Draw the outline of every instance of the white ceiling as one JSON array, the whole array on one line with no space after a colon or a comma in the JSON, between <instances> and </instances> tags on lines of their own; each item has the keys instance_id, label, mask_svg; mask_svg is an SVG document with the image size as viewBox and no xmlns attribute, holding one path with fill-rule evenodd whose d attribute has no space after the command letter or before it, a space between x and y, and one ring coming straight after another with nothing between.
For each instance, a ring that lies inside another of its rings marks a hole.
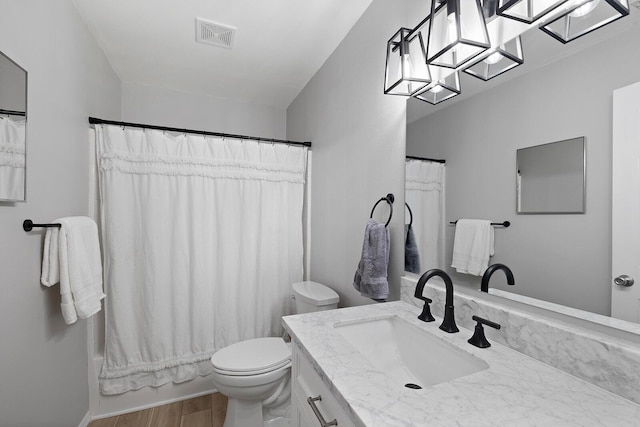
<instances>
[{"instance_id":1,"label":"white ceiling","mask_svg":"<svg viewBox=\"0 0 640 427\"><path fill-rule=\"evenodd\" d=\"M373 0L104 0L73 0L75 6L102 48L121 81L144 85L157 86L284 109L290 104L340 43ZM232 51L195 42L195 17L238 28Z\"/></svg>"}]
</instances>

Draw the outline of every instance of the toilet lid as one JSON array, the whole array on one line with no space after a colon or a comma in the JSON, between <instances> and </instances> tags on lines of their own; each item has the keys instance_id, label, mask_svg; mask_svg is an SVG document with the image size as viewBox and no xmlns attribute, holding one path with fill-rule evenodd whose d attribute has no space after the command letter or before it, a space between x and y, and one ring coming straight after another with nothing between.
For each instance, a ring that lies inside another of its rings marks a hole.
<instances>
[{"instance_id":1,"label":"toilet lid","mask_svg":"<svg viewBox=\"0 0 640 427\"><path fill-rule=\"evenodd\" d=\"M264 373L278 368L288 363L291 359L291 352L290 347L286 344L282 338L274 337L259 338L242 341L226 347L216 352L211 358L211 362L216 370L238 375L253 373Z\"/></svg>"}]
</instances>

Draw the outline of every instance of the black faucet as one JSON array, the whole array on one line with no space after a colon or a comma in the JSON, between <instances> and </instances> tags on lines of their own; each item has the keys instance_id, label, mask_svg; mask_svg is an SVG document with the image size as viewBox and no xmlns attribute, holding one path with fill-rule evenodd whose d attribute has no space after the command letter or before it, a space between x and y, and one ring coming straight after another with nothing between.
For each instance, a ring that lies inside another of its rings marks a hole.
<instances>
[{"instance_id":1,"label":"black faucet","mask_svg":"<svg viewBox=\"0 0 640 427\"><path fill-rule=\"evenodd\" d=\"M506 276L508 285L512 286L515 284L514 279L513 273L506 265L497 263L492 265L488 267L483 275L481 283L481 292L488 292L488 287L490 278L496 270L503 270Z\"/></svg>"},{"instance_id":2,"label":"black faucet","mask_svg":"<svg viewBox=\"0 0 640 427\"><path fill-rule=\"evenodd\" d=\"M431 269L424 273L420 278L417 284L414 297L425 300L422 294L427 281L432 277L437 276L442 278L445 284L446 290L446 296L444 318L442 323L439 328L444 331L450 333L454 333L459 331L455 322L454 315L453 294L454 294L452 281L448 274L442 270L438 269Z\"/></svg>"}]
</instances>

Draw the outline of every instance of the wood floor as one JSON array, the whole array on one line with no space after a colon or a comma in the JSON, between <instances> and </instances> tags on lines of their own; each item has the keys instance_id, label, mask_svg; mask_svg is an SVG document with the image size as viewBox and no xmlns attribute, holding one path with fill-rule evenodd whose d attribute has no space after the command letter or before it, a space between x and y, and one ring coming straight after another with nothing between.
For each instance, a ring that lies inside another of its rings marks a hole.
<instances>
[{"instance_id":1,"label":"wood floor","mask_svg":"<svg viewBox=\"0 0 640 427\"><path fill-rule=\"evenodd\" d=\"M92 421L87 427L222 427L226 412L227 398L219 393L213 394L148 409L123 415Z\"/></svg>"}]
</instances>

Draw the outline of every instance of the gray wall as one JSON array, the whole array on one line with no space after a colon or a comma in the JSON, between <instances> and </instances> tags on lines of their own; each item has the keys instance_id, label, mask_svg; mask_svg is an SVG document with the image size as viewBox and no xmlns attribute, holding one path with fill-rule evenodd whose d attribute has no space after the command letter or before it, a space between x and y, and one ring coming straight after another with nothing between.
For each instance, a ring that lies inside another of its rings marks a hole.
<instances>
[{"instance_id":1,"label":"gray wall","mask_svg":"<svg viewBox=\"0 0 640 427\"><path fill-rule=\"evenodd\" d=\"M29 72L27 166L27 203L0 203L0 284L3 296L0 301L0 426L15 427L73 427L79 424L89 409L87 373L87 323L81 320L70 326L65 325L60 313L59 287L43 288L39 282L43 231L25 233L21 226L25 217L38 221L49 221L61 216L86 215L88 208L88 115L120 118L120 83L97 44L80 19L70 1L30 0L24 1L0 0L0 49Z\"/></svg>"},{"instance_id":2,"label":"gray wall","mask_svg":"<svg viewBox=\"0 0 640 427\"><path fill-rule=\"evenodd\" d=\"M529 296L606 315L610 314L611 224L611 176L612 90L637 81L640 64L637 43L639 31L636 25L633 34L624 34L501 85L410 124L407 131L407 154L447 159L446 221L462 218L483 218L501 221L511 220L511 228L496 228L496 254L490 261L506 263L514 271L517 287L507 289L503 274L499 273L491 285ZM586 215L515 215L515 149L571 138L585 135L587 155ZM450 266L454 228L447 225L446 264ZM455 282L478 285L478 280L465 275L455 274Z\"/></svg>"},{"instance_id":3,"label":"gray wall","mask_svg":"<svg viewBox=\"0 0 640 427\"><path fill-rule=\"evenodd\" d=\"M122 83L122 117L123 121L192 129L281 139L285 137L286 129L286 112L284 108L280 109L198 94L174 90L166 88L129 83Z\"/></svg>"},{"instance_id":4,"label":"gray wall","mask_svg":"<svg viewBox=\"0 0 640 427\"><path fill-rule=\"evenodd\" d=\"M389 274L392 300L399 298L400 277L403 264L404 182L405 130L405 99L383 94L385 51L386 41L402 26L414 26L420 19L405 19L409 3L390 0L375 0L336 50L287 110L287 138L312 141L313 160L311 186L310 279L330 286L339 293L342 305L358 305L372 302L357 293L352 286L354 273L360 258L365 226L375 201L389 193L394 193L396 199L393 219L389 226L391 237L391 254ZM376 210L377 220L386 221L388 212L382 203Z\"/></svg>"}]
</instances>

